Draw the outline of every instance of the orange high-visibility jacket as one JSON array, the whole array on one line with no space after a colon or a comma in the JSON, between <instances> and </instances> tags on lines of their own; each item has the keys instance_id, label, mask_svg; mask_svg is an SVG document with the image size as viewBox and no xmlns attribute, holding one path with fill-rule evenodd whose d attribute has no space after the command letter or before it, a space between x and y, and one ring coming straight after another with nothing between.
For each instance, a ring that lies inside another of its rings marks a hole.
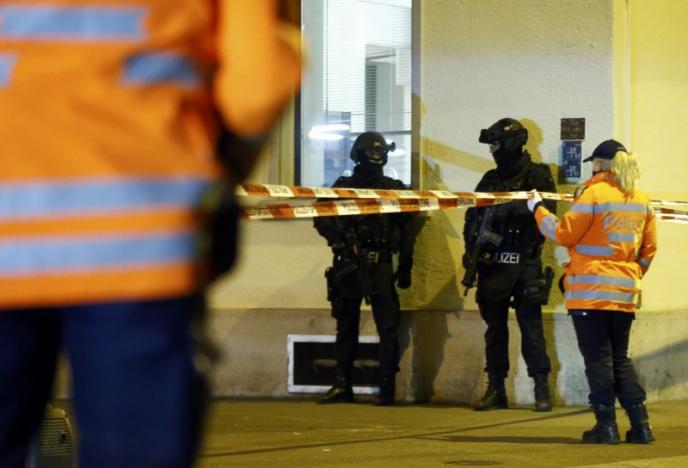
<instances>
[{"instance_id":1,"label":"orange high-visibility jacket","mask_svg":"<svg viewBox=\"0 0 688 468\"><path fill-rule=\"evenodd\" d=\"M73 304L100 301L161 298L187 294L199 288L199 270L203 263L197 246L201 221L198 205L210 182L220 174L213 149L221 123L240 136L251 137L267 131L298 84L301 66L298 29L279 22L277 0L80 0L0 1L0 308Z\"/></svg>"},{"instance_id":2,"label":"orange high-visibility jacket","mask_svg":"<svg viewBox=\"0 0 688 468\"><path fill-rule=\"evenodd\" d=\"M640 290L640 280L649 267L657 249L655 217L648 197L638 190L632 195L625 194L614 180L611 173L605 171L595 175L584 184L583 191L576 198L571 208L560 221L541 204L534 215L540 230L546 237L561 245L568 247L571 262L566 266L565 283L566 309L590 309L634 312L637 306Z\"/></svg>"}]
</instances>

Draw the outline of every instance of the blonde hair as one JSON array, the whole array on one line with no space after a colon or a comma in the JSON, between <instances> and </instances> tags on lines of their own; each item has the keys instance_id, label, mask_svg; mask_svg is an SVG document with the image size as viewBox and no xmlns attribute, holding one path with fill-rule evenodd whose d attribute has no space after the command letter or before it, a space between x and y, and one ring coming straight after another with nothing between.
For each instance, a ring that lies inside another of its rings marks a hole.
<instances>
[{"instance_id":1,"label":"blonde hair","mask_svg":"<svg viewBox=\"0 0 688 468\"><path fill-rule=\"evenodd\" d=\"M632 152L618 151L613 158L609 169L612 173L615 180L623 191L628 194L633 195L636 189L637 180L640 176L640 165L635 153Z\"/></svg>"}]
</instances>

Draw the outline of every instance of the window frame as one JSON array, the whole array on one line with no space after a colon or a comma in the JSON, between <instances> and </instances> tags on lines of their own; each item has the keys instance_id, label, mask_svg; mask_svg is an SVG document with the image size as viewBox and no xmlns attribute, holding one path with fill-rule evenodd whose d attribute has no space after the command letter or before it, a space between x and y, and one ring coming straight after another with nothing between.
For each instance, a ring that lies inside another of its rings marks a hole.
<instances>
[{"instance_id":1,"label":"window frame","mask_svg":"<svg viewBox=\"0 0 688 468\"><path fill-rule=\"evenodd\" d=\"M410 167L411 189L418 189L422 186L421 173L421 158L420 154L421 140L419 133L421 118L419 110L420 104L420 75L419 71L420 57L420 0L412 0L411 5L411 124L410 130L399 130L381 133L387 136L398 134L410 135L411 142ZM279 179L281 183L285 183L284 175L288 174L293 185L302 186L301 174L302 164L301 159L302 155L301 140L302 127L301 122L301 90L294 96L293 109L290 113L290 119L293 126L293 146L290 151L291 169L283 172ZM299 0L299 19L301 19L302 0ZM361 132L351 132L342 135L348 136L357 135ZM285 125L284 121L280 126Z\"/></svg>"}]
</instances>

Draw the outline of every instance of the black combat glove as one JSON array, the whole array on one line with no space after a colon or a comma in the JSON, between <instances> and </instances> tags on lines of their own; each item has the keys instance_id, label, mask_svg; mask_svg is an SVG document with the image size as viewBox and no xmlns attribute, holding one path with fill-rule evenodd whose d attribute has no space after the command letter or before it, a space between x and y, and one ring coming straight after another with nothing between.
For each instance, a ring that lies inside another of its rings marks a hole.
<instances>
[{"instance_id":1,"label":"black combat glove","mask_svg":"<svg viewBox=\"0 0 688 468\"><path fill-rule=\"evenodd\" d=\"M401 289L408 289L411 285L412 280L411 279L411 270L407 269L398 269L395 275L397 286Z\"/></svg>"},{"instance_id":2,"label":"black combat glove","mask_svg":"<svg viewBox=\"0 0 688 468\"><path fill-rule=\"evenodd\" d=\"M470 270L474 265L473 259L471 257L468 252L465 252L462 257L462 265L465 270Z\"/></svg>"}]
</instances>

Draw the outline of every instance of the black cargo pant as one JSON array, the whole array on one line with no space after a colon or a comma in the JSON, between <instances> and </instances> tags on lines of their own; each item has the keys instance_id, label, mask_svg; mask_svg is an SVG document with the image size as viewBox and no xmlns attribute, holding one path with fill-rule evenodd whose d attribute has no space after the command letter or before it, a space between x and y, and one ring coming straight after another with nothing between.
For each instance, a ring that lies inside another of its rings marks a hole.
<instances>
[{"instance_id":1,"label":"black cargo pant","mask_svg":"<svg viewBox=\"0 0 688 468\"><path fill-rule=\"evenodd\" d=\"M374 294L370 296L373 315L380 340L379 353L379 361L381 375L393 374L397 371L399 358L399 349L397 333L400 315L398 296L394 292L386 294ZM356 357L359 336L360 308L363 297L341 298L340 306L334 315L337 321L336 350L337 368L345 373L350 375Z\"/></svg>"},{"instance_id":2,"label":"black cargo pant","mask_svg":"<svg viewBox=\"0 0 688 468\"><path fill-rule=\"evenodd\" d=\"M509 340L508 321L508 312L510 304L510 297L498 300L493 300L481 297L478 290L478 301L481 315L487 326L485 334L485 345L486 365L485 370L493 380L502 380L506 378L509 370L508 344ZM521 333L521 352L527 366L528 376L533 377L539 374L548 374L551 369L550 361L546 351L542 319L542 310L541 305L517 301L515 309L518 323ZM519 287L520 281L515 286Z\"/></svg>"},{"instance_id":3,"label":"black cargo pant","mask_svg":"<svg viewBox=\"0 0 688 468\"><path fill-rule=\"evenodd\" d=\"M571 310L570 314L572 317L580 351L584 358L585 370L590 389L589 400L592 405L614 406L616 396L624 408L646 401L646 393L639 383L631 361L627 356L630 331L635 314L615 311L593 310L589 311Z\"/></svg>"}]
</instances>

